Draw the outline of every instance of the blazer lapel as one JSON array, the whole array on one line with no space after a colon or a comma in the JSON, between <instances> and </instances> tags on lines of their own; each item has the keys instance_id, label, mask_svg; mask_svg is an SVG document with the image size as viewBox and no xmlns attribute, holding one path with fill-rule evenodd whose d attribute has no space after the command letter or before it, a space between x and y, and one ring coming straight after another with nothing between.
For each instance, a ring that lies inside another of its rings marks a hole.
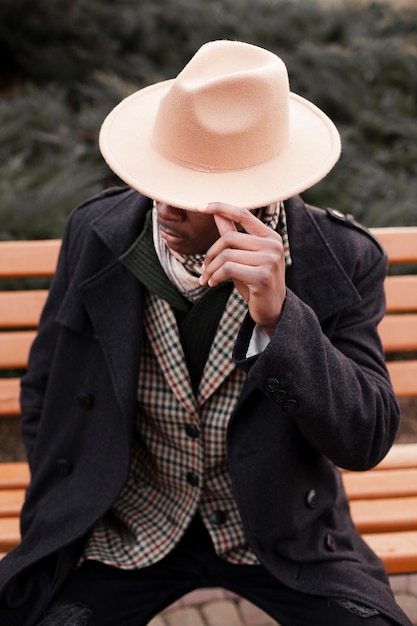
<instances>
[{"instance_id":1,"label":"blazer lapel","mask_svg":"<svg viewBox=\"0 0 417 626\"><path fill-rule=\"evenodd\" d=\"M247 304L237 291L234 289L229 298L221 319L203 371L202 377L197 396L197 403L200 406L214 393L232 371L236 367L232 357L234 346L239 329L247 312Z\"/></svg>"},{"instance_id":2,"label":"blazer lapel","mask_svg":"<svg viewBox=\"0 0 417 626\"><path fill-rule=\"evenodd\" d=\"M145 317L145 329L151 343L154 352L168 385L178 400L184 407L189 414L194 414L196 410L196 404L181 342L175 317L168 303L163 299L153 294L148 294Z\"/></svg>"},{"instance_id":3,"label":"blazer lapel","mask_svg":"<svg viewBox=\"0 0 417 626\"><path fill-rule=\"evenodd\" d=\"M147 308L145 316L145 328L155 354L167 382L177 399L190 414L195 413L198 407L202 406L223 382L235 367L232 357L233 348L239 328L247 311L247 305L237 291L233 291L229 299L223 314L206 362L196 398L193 393L190 377L188 372L175 317L170 307L166 301L154 295L150 295L147 299Z\"/></svg>"}]
</instances>

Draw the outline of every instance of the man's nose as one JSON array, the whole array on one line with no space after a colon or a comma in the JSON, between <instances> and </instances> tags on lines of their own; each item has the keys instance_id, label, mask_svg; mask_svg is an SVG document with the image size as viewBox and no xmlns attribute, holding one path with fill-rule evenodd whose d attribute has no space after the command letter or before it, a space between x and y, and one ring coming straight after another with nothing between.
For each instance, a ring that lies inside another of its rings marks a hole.
<instances>
[{"instance_id":1,"label":"man's nose","mask_svg":"<svg viewBox=\"0 0 417 626\"><path fill-rule=\"evenodd\" d=\"M183 221L185 218L185 210L177 207L174 207L164 202L156 202L156 207L158 215L163 219L168 220L179 221Z\"/></svg>"}]
</instances>

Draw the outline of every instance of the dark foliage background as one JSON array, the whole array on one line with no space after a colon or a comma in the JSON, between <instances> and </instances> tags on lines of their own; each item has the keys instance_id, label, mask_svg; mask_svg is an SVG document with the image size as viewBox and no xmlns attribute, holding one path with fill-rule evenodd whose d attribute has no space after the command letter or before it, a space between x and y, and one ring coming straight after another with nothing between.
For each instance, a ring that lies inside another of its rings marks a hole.
<instances>
[{"instance_id":1,"label":"dark foliage background","mask_svg":"<svg viewBox=\"0 0 417 626\"><path fill-rule=\"evenodd\" d=\"M122 0L2 0L0 7L0 163L0 239L60 237L67 214L77 203L115 181L97 150L97 134L104 116L122 97L147 84L175 76L200 45L209 39L234 38L264 46L278 53L288 66L293 90L312 100L332 117L341 131L344 148L342 158L329 177L304 194L306 199L321 206L333 206L356 217L368 225L417 224L417 6L399 11L390 5L337 3L337 8L328 8L307 0Z\"/></svg>"}]
</instances>

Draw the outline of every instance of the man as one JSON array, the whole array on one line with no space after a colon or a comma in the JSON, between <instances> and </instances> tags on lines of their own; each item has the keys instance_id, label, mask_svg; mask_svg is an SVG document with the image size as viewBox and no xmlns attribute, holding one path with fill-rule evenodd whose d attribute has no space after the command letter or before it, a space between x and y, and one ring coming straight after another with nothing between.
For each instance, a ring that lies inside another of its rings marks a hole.
<instances>
[{"instance_id":1,"label":"man","mask_svg":"<svg viewBox=\"0 0 417 626\"><path fill-rule=\"evenodd\" d=\"M33 475L22 514L22 544L3 561L0 571L2 589L1 624L80 626L141 626L182 594L201 586L224 586L256 603L283 626L411 624L394 601L382 564L361 539L352 524L338 466L362 471L378 463L393 444L398 424L398 409L385 366L376 327L384 312L383 283L387 259L377 242L350 218L305 205L297 194L324 177L340 156L340 140L333 123L312 104L289 91L286 67L276 55L246 43L221 41L205 44L175 79L140 90L119 104L106 119L99 140L106 161L131 188L113 189L85 203L69 218L56 274L22 383L23 434Z\"/></svg>"}]
</instances>

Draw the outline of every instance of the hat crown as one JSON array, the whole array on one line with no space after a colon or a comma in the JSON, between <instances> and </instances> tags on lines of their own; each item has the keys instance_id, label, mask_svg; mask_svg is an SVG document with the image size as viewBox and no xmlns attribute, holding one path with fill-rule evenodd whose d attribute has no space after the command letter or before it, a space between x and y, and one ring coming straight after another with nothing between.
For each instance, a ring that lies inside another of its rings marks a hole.
<instances>
[{"instance_id":1,"label":"hat crown","mask_svg":"<svg viewBox=\"0 0 417 626\"><path fill-rule=\"evenodd\" d=\"M107 115L100 132L100 149L107 162L123 181L146 196L191 210L210 201L219 201L247 208L255 208L285 199L310 187L326 176L340 156L341 146L339 133L329 117L311 102L290 91L287 70L281 59L273 53L253 45L242 42L222 40L203 45L176 78L149 85L127 96Z\"/></svg>"},{"instance_id":2,"label":"hat crown","mask_svg":"<svg viewBox=\"0 0 417 626\"><path fill-rule=\"evenodd\" d=\"M202 46L191 60L172 82L170 88L161 100L154 124L152 137L155 148L168 160L195 170L219 172L239 170L261 164L275 157L288 145L290 138L289 102L290 96L288 74L284 63L274 53L243 42L215 41Z\"/></svg>"}]
</instances>

